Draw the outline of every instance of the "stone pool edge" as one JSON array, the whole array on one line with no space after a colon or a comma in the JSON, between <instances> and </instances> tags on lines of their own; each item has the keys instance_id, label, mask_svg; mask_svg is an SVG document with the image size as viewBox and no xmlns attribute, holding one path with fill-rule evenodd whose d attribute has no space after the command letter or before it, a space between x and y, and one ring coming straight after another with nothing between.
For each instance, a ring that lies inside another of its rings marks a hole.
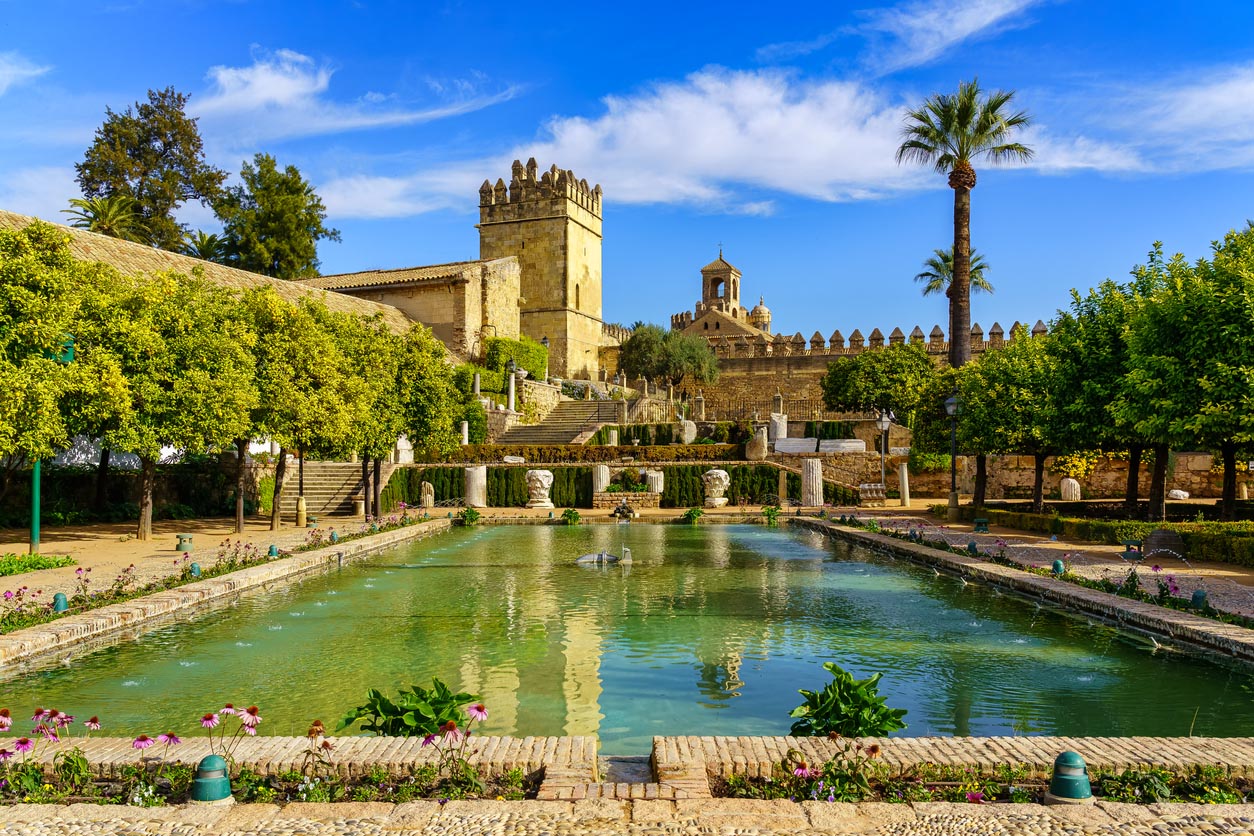
<instances>
[{"instance_id":1,"label":"stone pool edge","mask_svg":"<svg viewBox=\"0 0 1254 836\"><path fill-rule=\"evenodd\" d=\"M826 520L799 518L789 518L790 524L817 531L882 552L889 552L915 562L944 569L952 573L999 586L1114 623L1118 626L1189 645L1249 664L1254 664L1254 632L1242 627L1080 586L1069 582L1041 576L978 558L944 551L925 545L899 540L893 537L838 525Z\"/></svg>"},{"instance_id":2,"label":"stone pool edge","mask_svg":"<svg viewBox=\"0 0 1254 836\"><path fill-rule=\"evenodd\" d=\"M326 569L400 543L441 533L451 528L452 520L437 518L277 559L211 578L19 630L0 636L0 675L10 672L15 663L33 661L64 650L80 652L102 639L186 612L198 610L238 594L272 583L290 581L312 572Z\"/></svg>"}]
</instances>

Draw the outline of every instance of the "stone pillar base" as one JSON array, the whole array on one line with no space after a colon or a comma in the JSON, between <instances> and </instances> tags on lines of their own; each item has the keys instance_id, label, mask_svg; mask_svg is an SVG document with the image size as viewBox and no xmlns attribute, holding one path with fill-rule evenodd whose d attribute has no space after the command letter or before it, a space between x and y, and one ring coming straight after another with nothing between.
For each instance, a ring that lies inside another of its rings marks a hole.
<instances>
[{"instance_id":1,"label":"stone pillar base","mask_svg":"<svg viewBox=\"0 0 1254 836\"><path fill-rule=\"evenodd\" d=\"M705 499L704 506L708 508L717 508L726 506L729 500L725 497L711 497Z\"/></svg>"},{"instance_id":2,"label":"stone pillar base","mask_svg":"<svg viewBox=\"0 0 1254 836\"><path fill-rule=\"evenodd\" d=\"M552 509L556 507L552 502L547 500L545 501L529 501L526 506L528 508Z\"/></svg>"}]
</instances>

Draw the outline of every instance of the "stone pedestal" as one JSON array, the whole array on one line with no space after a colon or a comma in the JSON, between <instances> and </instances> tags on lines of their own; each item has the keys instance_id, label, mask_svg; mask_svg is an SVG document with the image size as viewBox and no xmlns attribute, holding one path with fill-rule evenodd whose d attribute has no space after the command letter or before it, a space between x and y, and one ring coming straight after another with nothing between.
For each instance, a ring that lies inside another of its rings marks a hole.
<instances>
[{"instance_id":1,"label":"stone pedestal","mask_svg":"<svg viewBox=\"0 0 1254 836\"><path fill-rule=\"evenodd\" d=\"M769 421L768 441L774 442L779 439L788 437L788 420L787 415L780 413L771 413Z\"/></svg>"},{"instance_id":2,"label":"stone pedestal","mask_svg":"<svg viewBox=\"0 0 1254 836\"><path fill-rule=\"evenodd\" d=\"M784 411L783 398L782 393L778 392L773 398L772 404L773 412L782 414Z\"/></svg>"},{"instance_id":3,"label":"stone pedestal","mask_svg":"<svg viewBox=\"0 0 1254 836\"><path fill-rule=\"evenodd\" d=\"M434 492L433 486L430 482L423 481L420 486L420 503L421 507L427 510L433 509L435 505Z\"/></svg>"},{"instance_id":4,"label":"stone pedestal","mask_svg":"<svg viewBox=\"0 0 1254 836\"><path fill-rule=\"evenodd\" d=\"M1249 491L1248 484L1243 482L1239 485L1240 493L1240 499L1245 500L1249 500Z\"/></svg>"},{"instance_id":5,"label":"stone pedestal","mask_svg":"<svg viewBox=\"0 0 1254 836\"><path fill-rule=\"evenodd\" d=\"M592 466L592 488L594 493L600 493L605 492L610 482L610 469L607 465L601 464L597 464Z\"/></svg>"},{"instance_id":6,"label":"stone pedestal","mask_svg":"<svg viewBox=\"0 0 1254 836\"><path fill-rule=\"evenodd\" d=\"M664 475L662 471L658 470L645 471L645 480L647 487L648 493L660 494L663 492L664 480Z\"/></svg>"},{"instance_id":7,"label":"stone pedestal","mask_svg":"<svg viewBox=\"0 0 1254 836\"><path fill-rule=\"evenodd\" d=\"M548 470L528 470L525 475L529 493L528 508L555 508L550 498L550 491L554 477L552 472Z\"/></svg>"},{"instance_id":8,"label":"stone pedestal","mask_svg":"<svg viewBox=\"0 0 1254 836\"><path fill-rule=\"evenodd\" d=\"M626 400L620 400L616 402L616 422L621 425L625 425L627 423L628 413L628 405Z\"/></svg>"},{"instance_id":9,"label":"stone pedestal","mask_svg":"<svg viewBox=\"0 0 1254 836\"><path fill-rule=\"evenodd\" d=\"M1069 502L1077 502L1081 500L1081 487L1078 481L1073 478L1068 477L1061 479L1060 488L1060 492L1062 501Z\"/></svg>"},{"instance_id":10,"label":"stone pedestal","mask_svg":"<svg viewBox=\"0 0 1254 836\"><path fill-rule=\"evenodd\" d=\"M462 421L460 425L461 437L461 441L462 445L469 445L469 426L468 421Z\"/></svg>"},{"instance_id":11,"label":"stone pedestal","mask_svg":"<svg viewBox=\"0 0 1254 836\"><path fill-rule=\"evenodd\" d=\"M697 428L695 422L688 420L681 420L679 423L679 439L681 443L686 445L695 443L697 433Z\"/></svg>"},{"instance_id":12,"label":"stone pedestal","mask_svg":"<svg viewBox=\"0 0 1254 836\"><path fill-rule=\"evenodd\" d=\"M823 505L823 485L821 460L817 459L804 459L802 463L802 491L801 504L806 507L819 507Z\"/></svg>"},{"instance_id":13,"label":"stone pedestal","mask_svg":"<svg viewBox=\"0 0 1254 836\"><path fill-rule=\"evenodd\" d=\"M698 390L697 394L693 402L693 416L696 421L702 421L706 420L705 409L705 400L701 390Z\"/></svg>"},{"instance_id":14,"label":"stone pedestal","mask_svg":"<svg viewBox=\"0 0 1254 836\"><path fill-rule=\"evenodd\" d=\"M516 411L516 380L515 376L511 374L507 374L507 408L511 411Z\"/></svg>"},{"instance_id":15,"label":"stone pedestal","mask_svg":"<svg viewBox=\"0 0 1254 836\"><path fill-rule=\"evenodd\" d=\"M762 461L766 459L768 451L768 436L766 428L760 428L746 445L746 459L750 461Z\"/></svg>"},{"instance_id":16,"label":"stone pedestal","mask_svg":"<svg viewBox=\"0 0 1254 836\"><path fill-rule=\"evenodd\" d=\"M705 490L704 506L708 508L714 508L726 506L728 501L724 495L730 484L730 476L726 471L719 469L713 469L701 475Z\"/></svg>"},{"instance_id":17,"label":"stone pedestal","mask_svg":"<svg viewBox=\"0 0 1254 836\"><path fill-rule=\"evenodd\" d=\"M617 428L609 428L607 431L607 437L606 442L608 446L618 446L620 442L619 439L619 432Z\"/></svg>"},{"instance_id":18,"label":"stone pedestal","mask_svg":"<svg viewBox=\"0 0 1254 836\"><path fill-rule=\"evenodd\" d=\"M473 376L473 383L472 394L477 397L481 394L481 378L479 372L475 372Z\"/></svg>"},{"instance_id":19,"label":"stone pedestal","mask_svg":"<svg viewBox=\"0 0 1254 836\"><path fill-rule=\"evenodd\" d=\"M467 507L480 508L487 507L487 465L465 467L465 481L464 502Z\"/></svg>"},{"instance_id":20,"label":"stone pedestal","mask_svg":"<svg viewBox=\"0 0 1254 836\"><path fill-rule=\"evenodd\" d=\"M305 496L298 496L296 506L296 526L303 529L307 524L307 506Z\"/></svg>"},{"instance_id":21,"label":"stone pedestal","mask_svg":"<svg viewBox=\"0 0 1254 836\"><path fill-rule=\"evenodd\" d=\"M910 504L910 495L908 465L907 463L899 463L898 468L900 503L902 507L908 507Z\"/></svg>"}]
</instances>

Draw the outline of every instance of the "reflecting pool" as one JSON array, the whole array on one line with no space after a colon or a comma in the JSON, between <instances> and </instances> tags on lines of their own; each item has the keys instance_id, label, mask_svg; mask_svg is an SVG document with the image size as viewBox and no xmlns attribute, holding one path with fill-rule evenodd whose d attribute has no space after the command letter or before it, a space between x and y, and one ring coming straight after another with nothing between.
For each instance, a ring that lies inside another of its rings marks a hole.
<instances>
[{"instance_id":1,"label":"reflecting pool","mask_svg":"<svg viewBox=\"0 0 1254 836\"><path fill-rule=\"evenodd\" d=\"M883 671L882 691L891 706L908 708L906 735L1254 735L1254 672L1161 649L1086 619L1040 609L1030 602L850 546L798 527L637 525L505 526L458 529L187 620L50 668L0 681L0 702L22 717L37 704L103 720L106 734L197 732L199 715L229 702L260 705L265 733L301 734L315 716L332 725L373 686L387 691L436 678L481 694L491 714L483 733L522 735L597 734L606 753L643 754L654 734L785 734L801 688L819 688L828 680L821 663L834 660L860 677ZM586 568L573 565L580 553L631 548L631 567Z\"/></svg>"}]
</instances>

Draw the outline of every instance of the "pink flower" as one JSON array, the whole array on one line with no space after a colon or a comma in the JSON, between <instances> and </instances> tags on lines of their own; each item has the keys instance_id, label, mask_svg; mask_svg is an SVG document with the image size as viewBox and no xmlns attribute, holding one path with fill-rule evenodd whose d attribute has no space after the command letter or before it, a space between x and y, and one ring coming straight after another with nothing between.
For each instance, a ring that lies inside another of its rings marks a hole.
<instances>
[{"instance_id":1,"label":"pink flower","mask_svg":"<svg viewBox=\"0 0 1254 836\"><path fill-rule=\"evenodd\" d=\"M34 746L33 741L29 738L23 737L18 739L14 743L14 749L18 752L28 752L32 750Z\"/></svg>"},{"instance_id":2,"label":"pink flower","mask_svg":"<svg viewBox=\"0 0 1254 836\"><path fill-rule=\"evenodd\" d=\"M257 732L256 728L252 726L242 726L245 733L251 736L256 736Z\"/></svg>"},{"instance_id":3,"label":"pink flower","mask_svg":"<svg viewBox=\"0 0 1254 836\"><path fill-rule=\"evenodd\" d=\"M12 718L9 709L5 708L0 708L0 732L7 732L11 726L12 722Z\"/></svg>"},{"instance_id":4,"label":"pink flower","mask_svg":"<svg viewBox=\"0 0 1254 836\"><path fill-rule=\"evenodd\" d=\"M143 750L148 748L156 742L144 733L135 738L132 744L133 748L139 750Z\"/></svg>"},{"instance_id":5,"label":"pink flower","mask_svg":"<svg viewBox=\"0 0 1254 836\"><path fill-rule=\"evenodd\" d=\"M75 719L73 715L63 713L56 717L55 723L59 727L66 727L72 724Z\"/></svg>"},{"instance_id":6,"label":"pink flower","mask_svg":"<svg viewBox=\"0 0 1254 836\"><path fill-rule=\"evenodd\" d=\"M200 722L203 728L210 729L215 728L219 722L219 718L217 714L213 713L208 713L203 715Z\"/></svg>"},{"instance_id":7,"label":"pink flower","mask_svg":"<svg viewBox=\"0 0 1254 836\"><path fill-rule=\"evenodd\" d=\"M0 748L0 763L1 763L10 759L13 757L13 753L8 750L9 749Z\"/></svg>"},{"instance_id":8,"label":"pink flower","mask_svg":"<svg viewBox=\"0 0 1254 836\"><path fill-rule=\"evenodd\" d=\"M467 714L472 720L483 721L487 719L488 715L486 707L481 703L476 703L467 706L465 710Z\"/></svg>"},{"instance_id":9,"label":"pink flower","mask_svg":"<svg viewBox=\"0 0 1254 836\"><path fill-rule=\"evenodd\" d=\"M450 720L440 727L440 732L444 738L455 742L460 740L464 734L457 726L456 721Z\"/></svg>"},{"instance_id":10,"label":"pink flower","mask_svg":"<svg viewBox=\"0 0 1254 836\"><path fill-rule=\"evenodd\" d=\"M255 728L262 720L259 714L259 708L256 706L251 706L246 709L236 712L244 726L251 728Z\"/></svg>"},{"instance_id":11,"label":"pink flower","mask_svg":"<svg viewBox=\"0 0 1254 836\"><path fill-rule=\"evenodd\" d=\"M428 746L434 744L438 737L434 734L428 734L423 738L422 746Z\"/></svg>"},{"instance_id":12,"label":"pink flower","mask_svg":"<svg viewBox=\"0 0 1254 836\"><path fill-rule=\"evenodd\" d=\"M966 798L968 803L977 804L982 803L984 796L982 792L976 791L966 793Z\"/></svg>"},{"instance_id":13,"label":"pink flower","mask_svg":"<svg viewBox=\"0 0 1254 836\"><path fill-rule=\"evenodd\" d=\"M101 727L100 722L96 716L93 716L83 723L88 730L98 731Z\"/></svg>"},{"instance_id":14,"label":"pink flower","mask_svg":"<svg viewBox=\"0 0 1254 836\"><path fill-rule=\"evenodd\" d=\"M59 738L53 727L43 723L40 723L33 731L51 742L59 742Z\"/></svg>"},{"instance_id":15,"label":"pink flower","mask_svg":"<svg viewBox=\"0 0 1254 836\"><path fill-rule=\"evenodd\" d=\"M797 764L793 770L793 774L798 777L805 778L810 778L817 777L820 773L816 770L811 769L805 761L802 761Z\"/></svg>"},{"instance_id":16,"label":"pink flower","mask_svg":"<svg viewBox=\"0 0 1254 836\"><path fill-rule=\"evenodd\" d=\"M231 703L226 703L219 713L223 715L234 715L238 712Z\"/></svg>"},{"instance_id":17,"label":"pink flower","mask_svg":"<svg viewBox=\"0 0 1254 836\"><path fill-rule=\"evenodd\" d=\"M169 732L158 735L157 740L167 746L178 745L183 741L173 732Z\"/></svg>"},{"instance_id":18,"label":"pink flower","mask_svg":"<svg viewBox=\"0 0 1254 836\"><path fill-rule=\"evenodd\" d=\"M36 708L33 716L32 717L32 722L39 723L43 718L47 712L42 708Z\"/></svg>"}]
</instances>

